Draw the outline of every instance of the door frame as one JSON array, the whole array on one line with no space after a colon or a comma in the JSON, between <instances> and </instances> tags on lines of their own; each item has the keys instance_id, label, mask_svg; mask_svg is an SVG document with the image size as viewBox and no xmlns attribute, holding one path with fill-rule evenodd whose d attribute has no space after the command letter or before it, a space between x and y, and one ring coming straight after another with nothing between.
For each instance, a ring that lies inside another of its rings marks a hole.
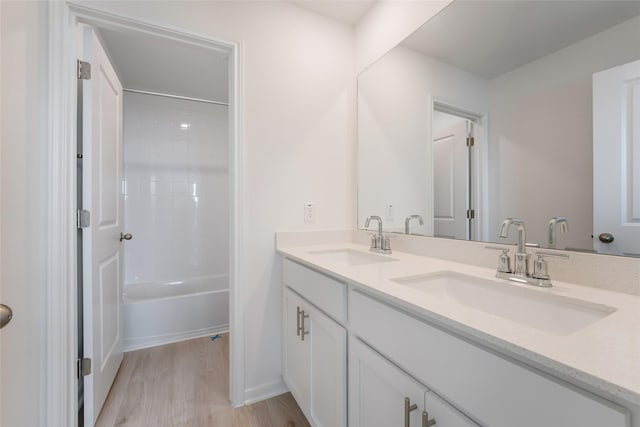
<instances>
[{"instance_id":1,"label":"door frame","mask_svg":"<svg viewBox=\"0 0 640 427\"><path fill-rule=\"evenodd\" d=\"M244 331L242 285L245 281L244 266L246 262L243 240L244 217L243 180L245 166L242 129L242 47L240 43L191 32L157 23L128 18L70 2L50 0L48 4L49 63L47 104L48 146L47 256L46 357L43 361L45 387L43 397L46 423L52 425L77 426L78 414L76 367L77 338L76 219L76 93L77 25L81 23L138 31L229 53L229 168L230 190L229 206L230 226L229 249L230 263L229 267L230 343L230 399L234 407L245 404L244 376L245 372Z\"/></svg>"},{"instance_id":2,"label":"door frame","mask_svg":"<svg viewBox=\"0 0 640 427\"><path fill-rule=\"evenodd\" d=\"M488 234L488 179L487 175L488 171L488 152L487 148L488 136L488 113L477 113L469 109L463 108L430 96L429 103L431 107L429 122L430 141L433 141L433 112L438 111L457 116L469 120L474 123L474 148L475 154L471 160L472 174L472 200L475 207L476 215L476 220L472 225L472 235L469 240L476 241L485 241ZM432 199L434 194L432 180ZM435 203L431 200L432 208Z\"/></svg>"}]
</instances>

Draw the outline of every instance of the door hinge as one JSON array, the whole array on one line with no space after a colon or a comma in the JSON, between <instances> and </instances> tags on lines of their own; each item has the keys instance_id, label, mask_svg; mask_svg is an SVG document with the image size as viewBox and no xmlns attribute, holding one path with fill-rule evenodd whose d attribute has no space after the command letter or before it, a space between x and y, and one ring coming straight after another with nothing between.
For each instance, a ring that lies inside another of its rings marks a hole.
<instances>
[{"instance_id":1,"label":"door hinge","mask_svg":"<svg viewBox=\"0 0 640 427\"><path fill-rule=\"evenodd\" d=\"M90 375L92 371L92 362L91 358L83 358L77 360L77 374L78 378Z\"/></svg>"},{"instance_id":2,"label":"door hinge","mask_svg":"<svg viewBox=\"0 0 640 427\"><path fill-rule=\"evenodd\" d=\"M466 145L467 147L471 147L474 146L475 142L475 138L473 137L467 137L466 140Z\"/></svg>"},{"instance_id":3,"label":"door hinge","mask_svg":"<svg viewBox=\"0 0 640 427\"><path fill-rule=\"evenodd\" d=\"M77 228L88 228L90 225L90 211L82 209L78 209L80 210L77 210Z\"/></svg>"},{"instance_id":4,"label":"door hinge","mask_svg":"<svg viewBox=\"0 0 640 427\"><path fill-rule=\"evenodd\" d=\"M475 210L471 209L468 209L466 215L467 215L467 219L474 219L475 217Z\"/></svg>"},{"instance_id":5,"label":"door hinge","mask_svg":"<svg viewBox=\"0 0 640 427\"><path fill-rule=\"evenodd\" d=\"M90 80L91 78L91 63L79 60L77 62L77 78L83 80Z\"/></svg>"}]
</instances>

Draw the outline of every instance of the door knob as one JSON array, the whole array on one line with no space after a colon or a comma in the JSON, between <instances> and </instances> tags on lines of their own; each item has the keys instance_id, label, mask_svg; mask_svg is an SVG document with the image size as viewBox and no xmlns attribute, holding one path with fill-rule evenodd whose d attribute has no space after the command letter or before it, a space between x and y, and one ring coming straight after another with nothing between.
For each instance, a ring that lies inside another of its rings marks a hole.
<instances>
[{"instance_id":1,"label":"door knob","mask_svg":"<svg viewBox=\"0 0 640 427\"><path fill-rule=\"evenodd\" d=\"M0 304L0 329L1 329L5 326L11 321L13 314L12 310L9 306L2 304Z\"/></svg>"},{"instance_id":2,"label":"door knob","mask_svg":"<svg viewBox=\"0 0 640 427\"><path fill-rule=\"evenodd\" d=\"M126 240L128 241L132 239L133 238L132 234L129 233L123 234L121 231L120 236L120 241Z\"/></svg>"},{"instance_id":3,"label":"door knob","mask_svg":"<svg viewBox=\"0 0 640 427\"><path fill-rule=\"evenodd\" d=\"M614 237L612 234L608 233L601 233L598 237L601 242L606 243L610 243L614 241Z\"/></svg>"}]
</instances>

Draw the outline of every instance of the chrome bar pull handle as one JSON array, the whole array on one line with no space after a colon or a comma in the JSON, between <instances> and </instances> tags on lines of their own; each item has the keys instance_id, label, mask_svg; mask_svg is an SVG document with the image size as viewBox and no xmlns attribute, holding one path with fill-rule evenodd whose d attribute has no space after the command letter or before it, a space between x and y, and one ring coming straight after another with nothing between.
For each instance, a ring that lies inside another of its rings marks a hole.
<instances>
[{"instance_id":1,"label":"chrome bar pull handle","mask_svg":"<svg viewBox=\"0 0 640 427\"><path fill-rule=\"evenodd\" d=\"M297 306L297 324L296 328L297 332L297 336L300 336L301 326L301 314L302 312L299 306Z\"/></svg>"},{"instance_id":2,"label":"chrome bar pull handle","mask_svg":"<svg viewBox=\"0 0 640 427\"><path fill-rule=\"evenodd\" d=\"M429 419L429 417L428 412L424 411L422 413L422 427L430 427L436 424L436 420L434 419Z\"/></svg>"},{"instance_id":3,"label":"chrome bar pull handle","mask_svg":"<svg viewBox=\"0 0 640 427\"><path fill-rule=\"evenodd\" d=\"M412 404L410 403L410 399L409 397L405 397L404 402L404 427L410 427L410 413L413 411L417 409L417 404Z\"/></svg>"},{"instance_id":4,"label":"chrome bar pull handle","mask_svg":"<svg viewBox=\"0 0 640 427\"><path fill-rule=\"evenodd\" d=\"M305 331L305 319L310 317L306 314L304 310L301 310L300 315L301 323L300 328L300 332L301 340L304 341L304 339L305 335L309 334L309 331Z\"/></svg>"}]
</instances>

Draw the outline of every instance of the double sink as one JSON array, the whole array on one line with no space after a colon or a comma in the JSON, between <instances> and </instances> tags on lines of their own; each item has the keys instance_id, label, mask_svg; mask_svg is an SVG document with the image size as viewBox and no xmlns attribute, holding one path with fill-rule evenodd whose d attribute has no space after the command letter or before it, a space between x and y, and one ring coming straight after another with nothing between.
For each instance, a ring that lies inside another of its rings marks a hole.
<instances>
[{"instance_id":1,"label":"double sink","mask_svg":"<svg viewBox=\"0 0 640 427\"><path fill-rule=\"evenodd\" d=\"M616 311L614 307L581 300L539 289L529 289L528 285L518 284L497 279L493 280L467 275L452 271L439 271L428 274L390 278L392 282L420 291L443 303L455 304L513 321L554 335L567 335L591 325ZM342 249L308 252L316 261L339 267L352 267L393 262L398 260L388 255L381 255L348 248Z\"/></svg>"}]
</instances>

